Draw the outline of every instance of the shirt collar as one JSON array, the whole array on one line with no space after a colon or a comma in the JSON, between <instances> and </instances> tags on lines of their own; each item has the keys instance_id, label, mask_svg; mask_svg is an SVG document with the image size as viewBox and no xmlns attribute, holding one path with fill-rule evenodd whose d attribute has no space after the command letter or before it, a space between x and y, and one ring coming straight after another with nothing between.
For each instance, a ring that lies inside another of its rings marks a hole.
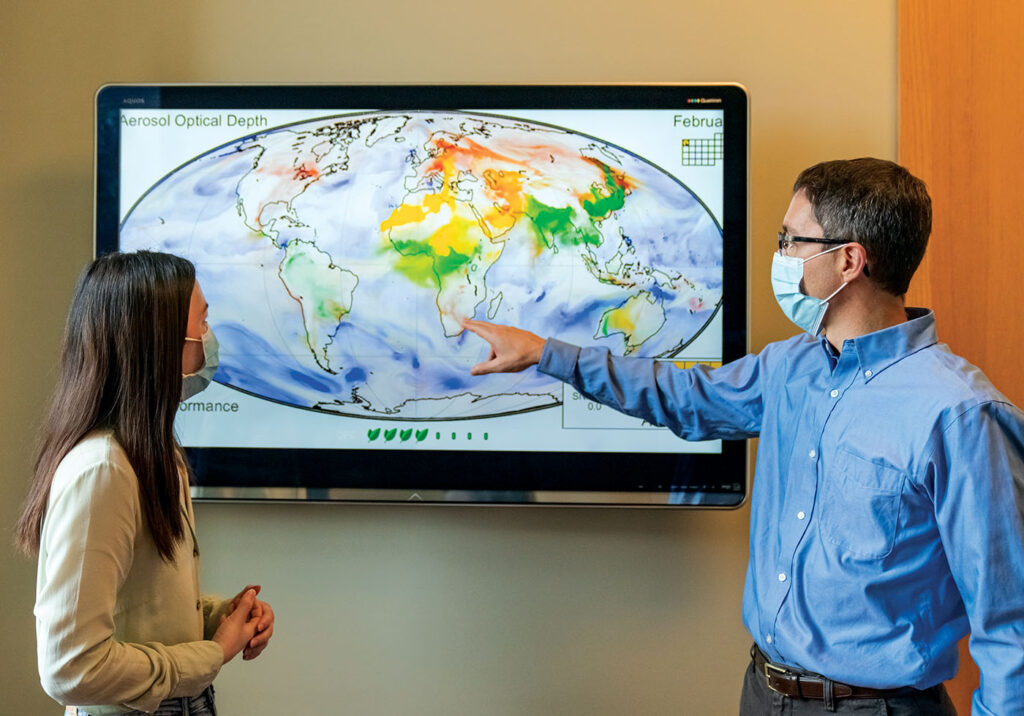
<instances>
[{"instance_id":1,"label":"shirt collar","mask_svg":"<svg viewBox=\"0 0 1024 716\"><path fill-rule=\"evenodd\" d=\"M906 308L907 321L869 334L846 340L843 345L842 354L852 353L856 355L862 377L867 382L893 364L914 353L938 342L934 314L931 310L922 308ZM823 347L831 356L826 338L821 338Z\"/></svg>"}]
</instances>

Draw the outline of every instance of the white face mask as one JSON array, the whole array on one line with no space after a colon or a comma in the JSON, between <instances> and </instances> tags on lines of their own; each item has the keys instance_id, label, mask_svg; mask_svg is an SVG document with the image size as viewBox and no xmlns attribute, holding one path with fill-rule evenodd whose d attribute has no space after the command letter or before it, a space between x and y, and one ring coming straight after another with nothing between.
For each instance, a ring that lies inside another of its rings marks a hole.
<instances>
[{"instance_id":1,"label":"white face mask","mask_svg":"<svg viewBox=\"0 0 1024 716\"><path fill-rule=\"evenodd\" d=\"M219 346L213 331L208 327L201 338L185 337L186 341L202 343L204 356L204 364L198 371L183 375L181 401L183 402L203 391L211 382L219 365Z\"/></svg>"},{"instance_id":2,"label":"white face mask","mask_svg":"<svg viewBox=\"0 0 1024 716\"><path fill-rule=\"evenodd\" d=\"M828 302L846 286L848 282L843 282L834 292L824 299L817 298L804 294L800 288L803 277L803 266L805 262L842 248L842 244L804 259L782 255L777 252L773 256L771 280L774 294L782 310L793 323L814 337L820 333L822 322L828 307Z\"/></svg>"}]
</instances>

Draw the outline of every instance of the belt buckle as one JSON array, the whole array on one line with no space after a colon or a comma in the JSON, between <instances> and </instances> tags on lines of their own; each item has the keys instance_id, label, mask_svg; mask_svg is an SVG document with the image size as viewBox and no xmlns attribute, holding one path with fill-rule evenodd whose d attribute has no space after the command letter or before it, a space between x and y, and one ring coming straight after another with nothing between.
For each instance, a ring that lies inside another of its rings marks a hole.
<instances>
[{"instance_id":1,"label":"belt buckle","mask_svg":"<svg viewBox=\"0 0 1024 716\"><path fill-rule=\"evenodd\" d=\"M772 684L769 669L778 673L784 675L789 673L787 669L776 665L765 659L764 664L763 673L766 680L766 684L770 690L780 694L787 695L783 692L775 688Z\"/></svg>"}]
</instances>

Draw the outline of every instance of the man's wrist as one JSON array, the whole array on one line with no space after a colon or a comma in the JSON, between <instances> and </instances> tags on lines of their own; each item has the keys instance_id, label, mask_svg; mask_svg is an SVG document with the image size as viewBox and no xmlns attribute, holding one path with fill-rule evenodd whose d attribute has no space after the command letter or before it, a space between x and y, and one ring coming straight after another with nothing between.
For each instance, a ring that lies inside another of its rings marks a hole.
<instances>
[{"instance_id":1,"label":"man's wrist","mask_svg":"<svg viewBox=\"0 0 1024 716\"><path fill-rule=\"evenodd\" d=\"M538 365L542 359L547 343L545 339L538 337L538 341L531 353L531 365Z\"/></svg>"},{"instance_id":2,"label":"man's wrist","mask_svg":"<svg viewBox=\"0 0 1024 716\"><path fill-rule=\"evenodd\" d=\"M569 381L575 369L580 351L579 347L559 340L555 338L550 338L545 341L541 355L537 364L538 371L564 381Z\"/></svg>"}]
</instances>

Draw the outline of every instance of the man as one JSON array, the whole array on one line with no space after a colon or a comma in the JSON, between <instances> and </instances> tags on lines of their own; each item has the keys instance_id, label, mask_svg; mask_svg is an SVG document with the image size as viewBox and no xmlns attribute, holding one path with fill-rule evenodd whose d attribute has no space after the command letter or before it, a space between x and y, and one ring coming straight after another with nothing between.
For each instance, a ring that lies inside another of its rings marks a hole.
<instances>
[{"instance_id":1,"label":"man","mask_svg":"<svg viewBox=\"0 0 1024 716\"><path fill-rule=\"evenodd\" d=\"M931 226L931 203L923 183L895 163L875 159L823 162L799 174L773 261L772 282L779 305L805 333L716 369L679 370L670 363L610 356L606 349L576 347L509 327L466 320L465 327L490 342L490 359L473 367L473 374L522 370L533 365L611 407L665 426L685 439L760 437L751 504L750 553L743 604L743 619L755 641L741 696L741 714L842 712L955 714L941 683L956 674L958 639L971 632L970 650L981 671L981 687L974 695L974 714L1024 714L1024 415L993 387L979 370L938 343L932 311L904 307L904 294L925 250Z\"/></svg>"}]
</instances>

